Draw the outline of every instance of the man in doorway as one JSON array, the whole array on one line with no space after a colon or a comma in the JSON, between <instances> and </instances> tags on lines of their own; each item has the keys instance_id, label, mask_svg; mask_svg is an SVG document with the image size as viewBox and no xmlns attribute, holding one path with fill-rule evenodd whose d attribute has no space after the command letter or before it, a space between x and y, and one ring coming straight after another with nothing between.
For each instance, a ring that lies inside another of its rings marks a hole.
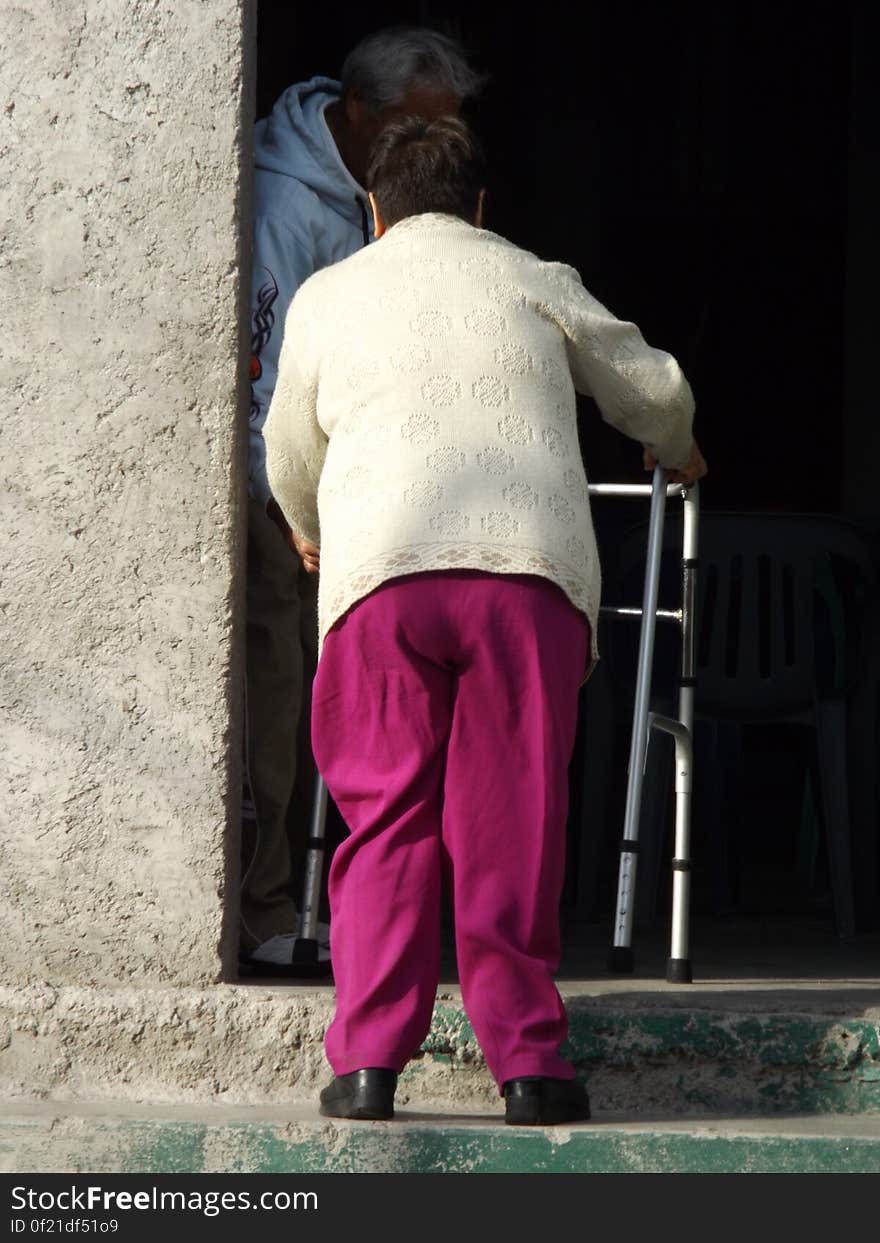
<instances>
[{"instance_id":1,"label":"man in doorway","mask_svg":"<svg viewBox=\"0 0 880 1243\"><path fill-rule=\"evenodd\" d=\"M483 82L455 41L431 29L398 27L377 32L360 42L345 59L340 82L320 76L286 89L268 118L257 124L255 145L254 240L251 316L252 329L247 578L246 789L243 808L240 960L247 969L275 975L298 974L294 954L300 919L294 894L307 837L314 773L309 740L310 687L317 659L316 564L309 547L293 536L268 486L262 430L275 384L285 316L296 291L309 275L349 256L373 239L364 181L370 149L387 124L414 113L429 119L458 114L463 101L477 93ZM329 961L328 925L318 924L319 957Z\"/></svg>"}]
</instances>

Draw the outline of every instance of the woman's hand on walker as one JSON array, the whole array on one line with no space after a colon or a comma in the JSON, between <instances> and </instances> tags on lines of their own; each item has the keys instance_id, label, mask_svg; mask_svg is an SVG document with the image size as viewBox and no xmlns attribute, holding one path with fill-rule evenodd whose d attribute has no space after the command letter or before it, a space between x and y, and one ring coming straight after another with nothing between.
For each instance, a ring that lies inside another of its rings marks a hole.
<instances>
[{"instance_id":1,"label":"woman's hand on walker","mask_svg":"<svg viewBox=\"0 0 880 1243\"><path fill-rule=\"evenodd\" d=\"M675 484L690 485L707 475L708 467L696 442L693 440L688 460L682 467L668 470L668 482ZM649 448L644 447L643 454L643 465L646 470L652 471L658 463L657 459Z\"/></svg>"}]
</instances>

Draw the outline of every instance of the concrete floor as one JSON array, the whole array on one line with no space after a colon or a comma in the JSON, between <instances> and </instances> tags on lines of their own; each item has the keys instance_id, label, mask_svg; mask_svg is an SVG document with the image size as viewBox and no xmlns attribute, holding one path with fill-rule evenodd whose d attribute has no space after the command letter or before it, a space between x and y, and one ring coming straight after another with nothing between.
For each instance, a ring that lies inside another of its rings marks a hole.
<instances>
[{"instance_id":1,"label":"concrete floor","mask_svg":"<svg viewBox=\"0 0 880 1243\"><path fill-rule=\"evenodd\" d=\"M690 952L696 981L750 981L756 985L770 980L791 982L828 981L880 985L880 932L842 940L836 934L831 920L802 917L694 918L690 930ZM587 924L563 918L563 956L560 978L564 980L594 979L613 980L605 966L612 937L611 920L601 924ZM668 929L660 926L650 931L636 932L632 938L637 970L628 983L664 980L666 960L669 950Z\"/></svg>"},{"instance_id":2,"label":"concrete floor","mask_svg":"<svg viewBox=\"0 0 880 1243\"><path fill-rule=\"evenodd\" d=\"M690 941L694 980L692 985L669 985L665 978L668 932L662 928L636 934L632 940L636 963L634 975L614 975L607 972L606 961L612 935L610 921L586 924L573 918L563 919L563 958L557 982L564 997L608 997L617 1006L657 1005L757 1011L798 1010L857 1016L880 1008L880 932L841 941L829 919L789 918L709 918L692 920ZM446 928L439 998L456 1000L459 996L451 929ZM332 990L332 981L282 981L255 977L241 982L275 989Z\"/></svg>"}]
</instances>

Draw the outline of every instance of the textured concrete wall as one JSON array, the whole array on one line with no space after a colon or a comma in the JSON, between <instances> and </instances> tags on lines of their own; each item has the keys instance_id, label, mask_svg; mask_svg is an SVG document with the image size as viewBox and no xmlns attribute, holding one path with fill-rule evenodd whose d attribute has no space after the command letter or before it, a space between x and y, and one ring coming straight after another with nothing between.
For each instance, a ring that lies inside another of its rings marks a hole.
<instances>
[{"instance_id":1,"label":"textured concrete wall","mask_svg":"<svg viewBox=\"0 0 880 1243\"><path fill-rule=\"evenodd\" d=\"M246 72L254 57L248 0L0 0L0 156L0 303L5 324L0 459L3 463L0 622L0 978L78 984L210 983L233 954L236 827L239 557L243 492L242 273L252 93Z\"/></svg>"}]
</instances>

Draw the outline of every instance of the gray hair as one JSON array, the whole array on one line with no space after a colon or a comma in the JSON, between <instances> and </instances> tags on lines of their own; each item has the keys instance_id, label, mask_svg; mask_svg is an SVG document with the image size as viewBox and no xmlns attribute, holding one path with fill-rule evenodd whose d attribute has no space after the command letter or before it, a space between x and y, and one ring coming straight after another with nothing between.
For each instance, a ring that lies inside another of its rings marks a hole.
<instances>
[{"instance_id":1,"label":"gray hair","mask_svg":"<svg viewBox=\"0 0 880 1243\"><path fill-rule=\"evenodd\" d=\"M449 91L463 101L477 94L487 79L471 67L463 50L452 38L427 28L398 26L381 30L363 39L347 56L341 74L343 93L355 91L374 112L397 103L415 86Z\"/></svg>"}]
</instances>

